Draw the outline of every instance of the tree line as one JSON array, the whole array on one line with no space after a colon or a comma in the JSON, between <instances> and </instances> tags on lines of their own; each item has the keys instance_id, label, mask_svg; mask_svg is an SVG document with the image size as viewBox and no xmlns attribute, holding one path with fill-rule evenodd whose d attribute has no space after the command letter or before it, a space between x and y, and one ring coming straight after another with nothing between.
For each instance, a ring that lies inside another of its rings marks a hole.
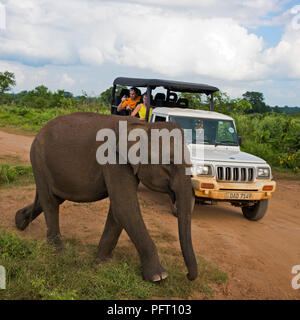
<instances>
[{"instance_id":1,"label":"tree line","mask_svg":"<svg viewBox=\"0 0 300 320\"><path fill-rule=\"evenodd\" d=\"M110 107L112 96L112 86L104 91L97 97L90 97L83 91L81 95L75 96L70 92L63 90L51 91L44 85L37 86L34 90L24 91L16 94L9 93L16 84L15 74L6 70L5 72L0 72L0 104L13 105L22 107L43 108L67 108L87 105L91 107L93 106L97 107L102 106ZM243 94L241 98L232 99L224 92L215 92L214 100L215 104L215 111L227 114L235 113L242 114L250 114L259 113L261 114L273 112L278 113L286 113L295 114L300 113L300 108L296 107L290 108L286 106L283 109L277 106L271 107L265 103L263 92L248 91ZM189 107L196 109L204 109L209 110L210 101L210 97L203 94L192 93L181 93L179 97L189 99ZM117 96L123 87L118 87L116 94Z\"/></svg>"},{"instance_id":2,"label":"tree line","mask_svg":"<svg viewBox=\"0 0 300 320\"><path fill-rule=\"evenodd\" d=\"M216 92L214 97L215 111L230 115L235 119L238 134L243 136L242 150L258 156L266 160L272 167L288 169L297 173L300 169L300 108L281 108L277 107L273 108L265 104L263 94L258 92L247 92L240 98L233 99L223 92ZM74 97L72 93L62 90L52 92L46 87L42 85L37 87L33 90L13 94L9 93L15 84L15 78L11 72L0 73L0 125L11 125L32 132L36 132L50 120L60 115L81 111L89 111L110 114L110 106L112 98L112 86L96 97L90 97L84 92L81 96ZM190 108L209 110L210 102L210 97L202 94L181 93L179 97L188 99ZM118 87L115 95L118 96L122 87ZM286 109L291 113L287 114Z\"/></svg>"}]
</instances>

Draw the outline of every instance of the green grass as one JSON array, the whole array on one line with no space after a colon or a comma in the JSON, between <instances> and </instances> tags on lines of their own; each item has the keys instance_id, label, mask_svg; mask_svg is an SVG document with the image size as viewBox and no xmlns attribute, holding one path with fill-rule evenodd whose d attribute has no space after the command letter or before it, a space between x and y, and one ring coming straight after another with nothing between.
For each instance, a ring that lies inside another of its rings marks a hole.
<instances>
[{"instance_id":1,"label":"green grass","mask_svg":"<svg viewBox=\"0 0 300 320\"><path fill-rule=\"evenodd\" d=\"M25 132L34 133L38 132L47 122L56 117L63 114L68 114L81 111L88 112L95 112L103 114L110 114L109 108L102 106L96 107L81 107L59 108L33 108L10 106L0 106L0 126L7 126L11 127L18 128L25 131Z\"/></svg>"},{"instance_id":2,"label":"green grass","mask_svg":"<svg viewBox=\"0 0 300 320\"><path fill-rule=\"evenodd\" d=\"M32 167L30 166L17 165L13 166L9 164L1 164L0 162L0 188L7 187L13 187L22 185L26 185L34 183L34 179L32 169Z\"/></svg>"},{"instance_id":3,"label":"green grass","mask_svg":"<svg viewBox=\"0 0 300 320\"><path fill-rule=\"evenodd\" d=\"M152 297L167 298L188 298L195 291L206 297L213 297L213 291L210 284L223 285L227 279L226 274L202 258L198 258L199 276L195 281L189 281L186 277L186 270L181 253L174 250L166 250L160 253L162 264L169 273L169 277L160 283L150 283L142 280L139 260L134 247L116 247L114 254L114 259L104 264L96 265L93 260L97 247L93 245L86 245L71 239L65 241L65 250L57 254L54 249L43 241L27 239L21 239L14 234L0 229L0 265L5 266L7 278L5 290L0 290L0 300L10 299L68 300L79 299L83 300L90 299L112 300L117 299L148 299Z\"/></svg>"}]
</instances>

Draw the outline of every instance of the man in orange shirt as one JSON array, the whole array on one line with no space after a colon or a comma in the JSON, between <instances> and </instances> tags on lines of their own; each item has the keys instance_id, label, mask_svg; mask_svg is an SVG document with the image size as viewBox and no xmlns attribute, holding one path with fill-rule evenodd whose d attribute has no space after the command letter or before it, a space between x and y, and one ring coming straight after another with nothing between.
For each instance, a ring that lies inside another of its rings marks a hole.
<instances>
[{"instance_id":1,"label":"man in orange shirt","mask_svg":"<svg viewBox=\"0 0 300 320\"><path fill-rule=\"evenodd\" d=\"M126 110L129 112L130 115L131 112L141 100L139 89L138 89L134 87L130 89L130 96L129 98L125 96L122 97L121 102L117 108L118 113L119 112L125 109Z\"/></svg>"}]
</instances>

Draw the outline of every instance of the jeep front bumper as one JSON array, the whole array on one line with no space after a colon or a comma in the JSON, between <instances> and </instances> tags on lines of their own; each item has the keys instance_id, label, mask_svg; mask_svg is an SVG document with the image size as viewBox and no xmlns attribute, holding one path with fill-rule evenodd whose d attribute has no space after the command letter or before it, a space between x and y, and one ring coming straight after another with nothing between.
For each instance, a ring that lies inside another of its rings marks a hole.
<instances>
[{"instance_id":1,"label":"jeep front bumper","mask_svg":"<svg viewBox=\"0 0 300 320\"><path fill-rule=\"evenodd\" d=\"M213 177L204 177L192 176L192 183L194 190L196 196L199 197L209 199L231 201L235 200L242 201L246 201L267 199L271 198L276 188L276 182L269 179L258 179L253 182L242 183L224 182L218 181Z\"/></svg>"}]
</instances>

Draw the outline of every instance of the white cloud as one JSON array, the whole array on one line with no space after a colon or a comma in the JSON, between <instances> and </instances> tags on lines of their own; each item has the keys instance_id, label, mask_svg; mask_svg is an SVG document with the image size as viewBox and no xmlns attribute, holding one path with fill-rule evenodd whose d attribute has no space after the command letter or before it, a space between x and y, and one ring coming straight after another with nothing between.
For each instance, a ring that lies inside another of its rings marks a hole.
<instances>
[{"instance_id":1,"label":"white cloud","mask_svg":"<svg viewBox=\"0 0 300 320\"><path fill-rule=\"evenodd\" d=\"M24 90L31 90L38 86L42 84L47 86L53 91L60 89L73 89L76 81L70 76L65 67L61 66L53 66L35 67L23 65L24 64L8 61L0 61L0 73L7 70L15 74L16 82L16 86L11 90L14 92L18 92ZM80 75L77 69L77 77L80 78ZM82 92L76 88L78 93Z\"/></svg>"},{"instance_id":2,"label":"white cloud","mask_svg":"<svg viewBox=\"0 0 300 320\"><path fill-rule=\"evenodd\" d=\"M101 51L96 47L84 47L79 49L79 53L80 59L83 64L98 65L102 64L104 61L103 55Z\"/></svg>"},{"instance_id":3,"label":"white cloud","mask_svg":"<svg viewBox=\"0 0 300 320\"><path fill-rule=\"evenodd\" d=\"M247 30L239 25L232 19L217 18L213 19L201 19L179 16L156 15L155 17L145 15L142 20L145 21L136 32L132 36L128 36L126 40L126 45L120 48L118 55L119 63L127 64L132 66L136 65L142 68L149 68L166 75L179 75L193 73L205 76L209 76L213 75L223 79L237 79L261 77L265 69L264 65L260 63L260 54L263 47L263 40L252 34L248 34ZM131 20L126 23L130 29L133 29L135 22ZM146 26L151 25L151 30Z\"/></svg>"},{"instance_id":4,"label":"white cloud","mask_svg":"<svg viewBox=\"0 0 300 320\"><path fill-rule=\"evenodd\" d=\"M64 0L54 3L49 0L26 0L18 1L9 0L5 1L7 11L7 29L0 33L0 69L6 65L16 74L18 83L26 81L26 86L48 81L50 86L60 85L72 88L81 81L69 71L76 66L94 68L109 64L123 68L127 66L146 74L149 72L179 79L190 78L220 80L225 83L231 92L238 92L247 87L245 81L266 80L273 77L300 78L300 59L298 59L300 48L299 32L291 29L292 14L286 12L277 17L265 19L270 12L279 12L286 0L251 0L244 1L190 0L182 1L160 0L98 1L76 0L70 1ZM274 48L265 49L263 38L251 33L247 27L278 23L288 23L287 29L279 44ZM242 86L234 85L234 81L244 81ZM20 62L2 62L1 59ZM61 72L57 76L54 70Z\"/></svg>"},{"instance_id":5,"label":"white cloud","mask_svg":"<svg viewBox=\"0 0 300 320\"><path fill-rule=\"evenodd\" d=\"M287 24L285 32L277 46L270 48L264 52L264 61L272 67L272 75L281 78L279 77L293 78L300 79L300 30L295 29L293 24L293 20L289 20L291 21Z\"/></svg>"},{"instance_id":6,"label":"white cloud","mask_svg":"<svg viewBox=\"0 0 300 320\"><path fill-rule=\"evenodd\" d=\"M66 89L72 88L73 84L74 86L75 80L70 77L67 73L63 73L61 77L61 79L60 84L62 88L68 88Z\"/></svg>"},{"instance_id":7,"label":"white cloud","mask_svg":"<svg viewBox=\"0 0 300 320\"><path fill-rule=\"evenodd\" d=\"M180 0L130 0L132 1L124 0L116 0L117 2L124 3L136 3L156 7L164 7L173 10L178 10L192 13L201 18L214 18L223 17L231 18L246 26L254 26L262 24L268 13L278 13L289 0L230 0L223 1L219 0L188 0L184 1Z\"/></svg>"},{"instance_id":8,"label":"white cloud","mask_svg":"<svg viewBox=\"0 0 300 320\"><path fill-rule=\"evenodd\" d=\"M38 7L34 1L25 0L21 2L8 1L7 6L11 17L7 32L4 36L0 37L0 58L6 59L12 56L26 63L38 65L49 64L72 64L81 63L91 65L99 65L108 61L125 65L146 68L165 75L173 76L194 73L205 76L213 74L222 79L240 79L261 77L265 71L265 66L259 61L263 44L262 39L253 34L249 34L246 28L241 26L237 21L230 18L220 18L204 19L192 13L187 13L133 3L107 2L86 2L78 0L72 2L72 9L68 1L62 1L53 6L52 2L45 0L41 1ZM202 2L201 6L207 6L209 2Z\"/></svg>"},{"instance_id":9,"label":"white cloud","mask_svg":"<svg viewBox=\"0 0 300 320\"><path fill-rule=\"evenodd\" d=\"M235 98L240 97L247 91L249 91L249 88L245 87L234 86L230 86L226 85L227 86L223 86L221 91L226 92L230 97Z\"/></svg>"}]
</instances>

